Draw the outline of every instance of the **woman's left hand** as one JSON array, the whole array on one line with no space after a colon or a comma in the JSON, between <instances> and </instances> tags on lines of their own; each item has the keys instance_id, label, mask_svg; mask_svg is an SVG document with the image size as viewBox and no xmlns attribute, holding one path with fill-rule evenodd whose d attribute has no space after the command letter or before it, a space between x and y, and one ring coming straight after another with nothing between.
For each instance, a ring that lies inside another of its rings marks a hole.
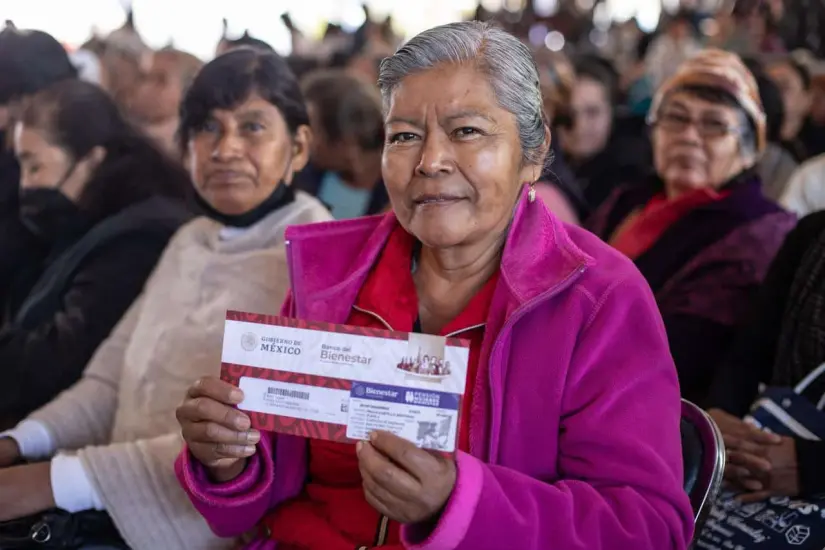
<instances>
[{"instance_id":1,"label":"woman's left hand","mask_svg":"<svg viewBox=\"0 0 825 550\"><path fill-rule=\"evenodd\" d=\"M0 522L24 517L48 510L55 507L51 481L51 467L50 462L44 462L0 469Z\"/></svg>"},{"instance_id":2,"label":"woman's left hand","mask_svg":"<svg viewBox=\"0 0 825 550\"><path fill-rule=\"evenodd\" d=\"M746 472L762 486L762 490L756 490L739 498L744 502L757 502L773 496L796 496L800 493L798 464L795 441L789 437L782 437L780 445L771 445L764 448L764 458L750 457L745 454L730 453L730 459L741 468L744 475ZM766 461L770 467L766 469L754 467L758 461Z\"/></svg>"},{"instance_id":3,"label":"woman's left hand","mask_svg":"<svg viewBox=\"0 0 825 550\"><path fill-rule=\"evenodd\" d=\"M358 442L357 451L366 499L377 511L393 520L403 524L409 524L435 520L444 508L456 483L456 467L454 461L418 448L412 443L387 432L374 432L368 441Z\"/></svg>"}]
</instances>

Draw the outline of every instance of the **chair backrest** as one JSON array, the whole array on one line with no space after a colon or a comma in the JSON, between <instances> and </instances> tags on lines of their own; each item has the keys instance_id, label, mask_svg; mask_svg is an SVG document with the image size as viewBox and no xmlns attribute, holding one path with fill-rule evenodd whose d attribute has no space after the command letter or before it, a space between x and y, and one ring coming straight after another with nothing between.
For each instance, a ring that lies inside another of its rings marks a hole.
<instances>
[{"instance_id":1,"label":"chair backrest","mask_svg":"<svg viewBox=\"0 0 825 550\"><path fill-rule=\"evenodd\" d=\"M695 533L698 535L702 528L715 498L720 491L725 467L726 455L722 435L715 423L704 411L689 401L682 400L681 421L682 451L685 471L684 482L685 490L690 498L694 514Z\"/></svg>"}]
</instances>

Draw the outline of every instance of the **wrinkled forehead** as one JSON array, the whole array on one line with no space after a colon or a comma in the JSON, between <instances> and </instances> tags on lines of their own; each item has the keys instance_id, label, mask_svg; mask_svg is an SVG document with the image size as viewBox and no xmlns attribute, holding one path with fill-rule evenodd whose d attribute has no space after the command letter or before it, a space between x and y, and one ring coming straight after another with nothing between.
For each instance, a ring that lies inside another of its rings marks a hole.
<instances>
[{"instance_id":1,"label":"wrinkled forehead","mask_svg":"<svg viewBox=\"0 0 825 550\"><path fill-rule=\"evenodd\" d=\"M418 72L405 76L388 95L385 111L385 120L388 124L395 120L401 119L423 123L428 117L447 118L463 113L475 113L498 122L511 114L500 107L495 91L487 75L470 65L461 65L449 64Z\"/></svg>"}]
</instances>

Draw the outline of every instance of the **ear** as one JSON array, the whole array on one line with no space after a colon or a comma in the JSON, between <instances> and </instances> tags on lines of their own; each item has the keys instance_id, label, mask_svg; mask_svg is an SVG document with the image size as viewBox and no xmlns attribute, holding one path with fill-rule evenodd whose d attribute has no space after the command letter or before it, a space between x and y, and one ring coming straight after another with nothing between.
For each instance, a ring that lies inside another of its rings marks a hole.
<instances>
[{"instance_id":1,"label":"ear","mask_svg":"<svg viewBox=\"0 0 825 550\"><path fill-rule=\"evenodd\" d=\"M293 148L291 166L292 174L301 171L308 163L310 155L312 140L312 132L309 126L305 125L301 125L297 129L293 138ZM290 178L291 181L291 173Z\"/></svg>"},{"instance_id":2,"label":"ear","mask_svg":"<svg viewBox=\"0 0 825 550\"><path fill-rule=\"evenodd\" d=\"M548 157L551 150L552 136L549 126L545 125L544 130L545 135L544 140L540 148L540 158L544 159L542 163L526 165L522 171L522 181L536 182L540 179L542 174L550 159Z\"/></svg>"}]
</instances>

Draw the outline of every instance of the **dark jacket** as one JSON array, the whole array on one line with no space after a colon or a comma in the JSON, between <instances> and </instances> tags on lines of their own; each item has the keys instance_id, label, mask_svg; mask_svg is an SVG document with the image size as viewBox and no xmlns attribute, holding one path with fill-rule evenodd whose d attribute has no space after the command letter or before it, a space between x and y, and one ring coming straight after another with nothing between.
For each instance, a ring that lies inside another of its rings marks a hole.
<instances>
[{"instance_id":1,"label":"dark jacket","mask_svg":"<svg viewBox=\"0 0 825 550\"><path fill-rule=\"evenodd\" d=\"M643 181L649 175L652 164L652 155L647 128L644 119L640 117L616 117L613 132L605 149L592 158L579 163L568 163L576 179L576 183L584 197L586 203L591 212L596 211L623 183Z\"/></svg>"},{"instance_id":2,"label":"dark jacket","mask_svg":"<svg viewBox=\"0 0 825 550\"><path fill-rule=\"evenodd\" d=\"M293 184L295 188L309 194L314 197L319 197L321 183L326 172L310 163L296 175ZM383 181L378 181L374 187L366 211L361 215L373 215L383 212L389 204L389 198Z\"/></svg>"},{"instance_id":3,"label":"dark jacket","mask_svg":"<svg viewBox=\"0 0 825 550\"><path fill-rule=\"evenodd\" d=\"M736 331L784 237L795 226L796 218L762 196L761 181L749 171L725 186L731 192L727 197L695 209L671 226L650 249L634 260L654 292L666 326L672 351L679 374L683 397L700 402L705 399L715 368L728 352ZM640 187L623 188L604 204L588 224L595 233L608 240L629 214L647 203L662 184L650 182Z\"/></svg>"},{"instance_id":4,"label":"dark jacket","mask_svg":"<svg viewBox=\"0 0 825 550\"><path fill-rule=\"evenodd\" d=\"M797 385L806 374L825 362L825 263L822 258L812 258L812 254L821 255L825 236L825 211L805 217L788 236L771 265L759 294L759 299L749 317L750 321L740 333L727 359L716 375L706 404L707 408L718 408L738 417L744 416L758 395L760 384L777 385L788 387ZM825 494L825 442L815 442L799 439L796 442L801 487L808 494ZM809 282L813 283L812 294L797 291ZM815 404L824 392L820 386L811 398ZM804 368L797 370L791 368L796 362Z\"/></svg>"},{"instance_id":5,"label":"dark jacket","mask_svg":"<svg viewBox=\"0 0 825 550\"><path fill-rule=\"evenodd\" d=\"M26 233L18 228L20 239L8 239L5 244L11 248L0 250L1 263L0 280L8 282L2 287L4 308L0 333L0 423L9 425L50 400L58 393L76 381L98 346L107 336L140 292L171 236L190 216L182 204L162 198L152 198L129 207L99 222L68 245L64 243L56 250L41 251L35 248L37 242L26 238ZM28 270L21 276L31 282L23 286L13 283L21 279L20 268Z\"/></svg>"},{"instance_id":6,"label":"dark jacket","mask_svg":"<svg viewBox=\"0 0 825 550\"><path fill-rule=\"evenodd\" d=\"M555 185L567 200L580 219L584 219L591 214L590 208L585 199L581 189L578 184L575 176L565 158L558 139L551 139L551 157L544 170L539 180L545 182Z\"/></svg>"}]
</instances>

